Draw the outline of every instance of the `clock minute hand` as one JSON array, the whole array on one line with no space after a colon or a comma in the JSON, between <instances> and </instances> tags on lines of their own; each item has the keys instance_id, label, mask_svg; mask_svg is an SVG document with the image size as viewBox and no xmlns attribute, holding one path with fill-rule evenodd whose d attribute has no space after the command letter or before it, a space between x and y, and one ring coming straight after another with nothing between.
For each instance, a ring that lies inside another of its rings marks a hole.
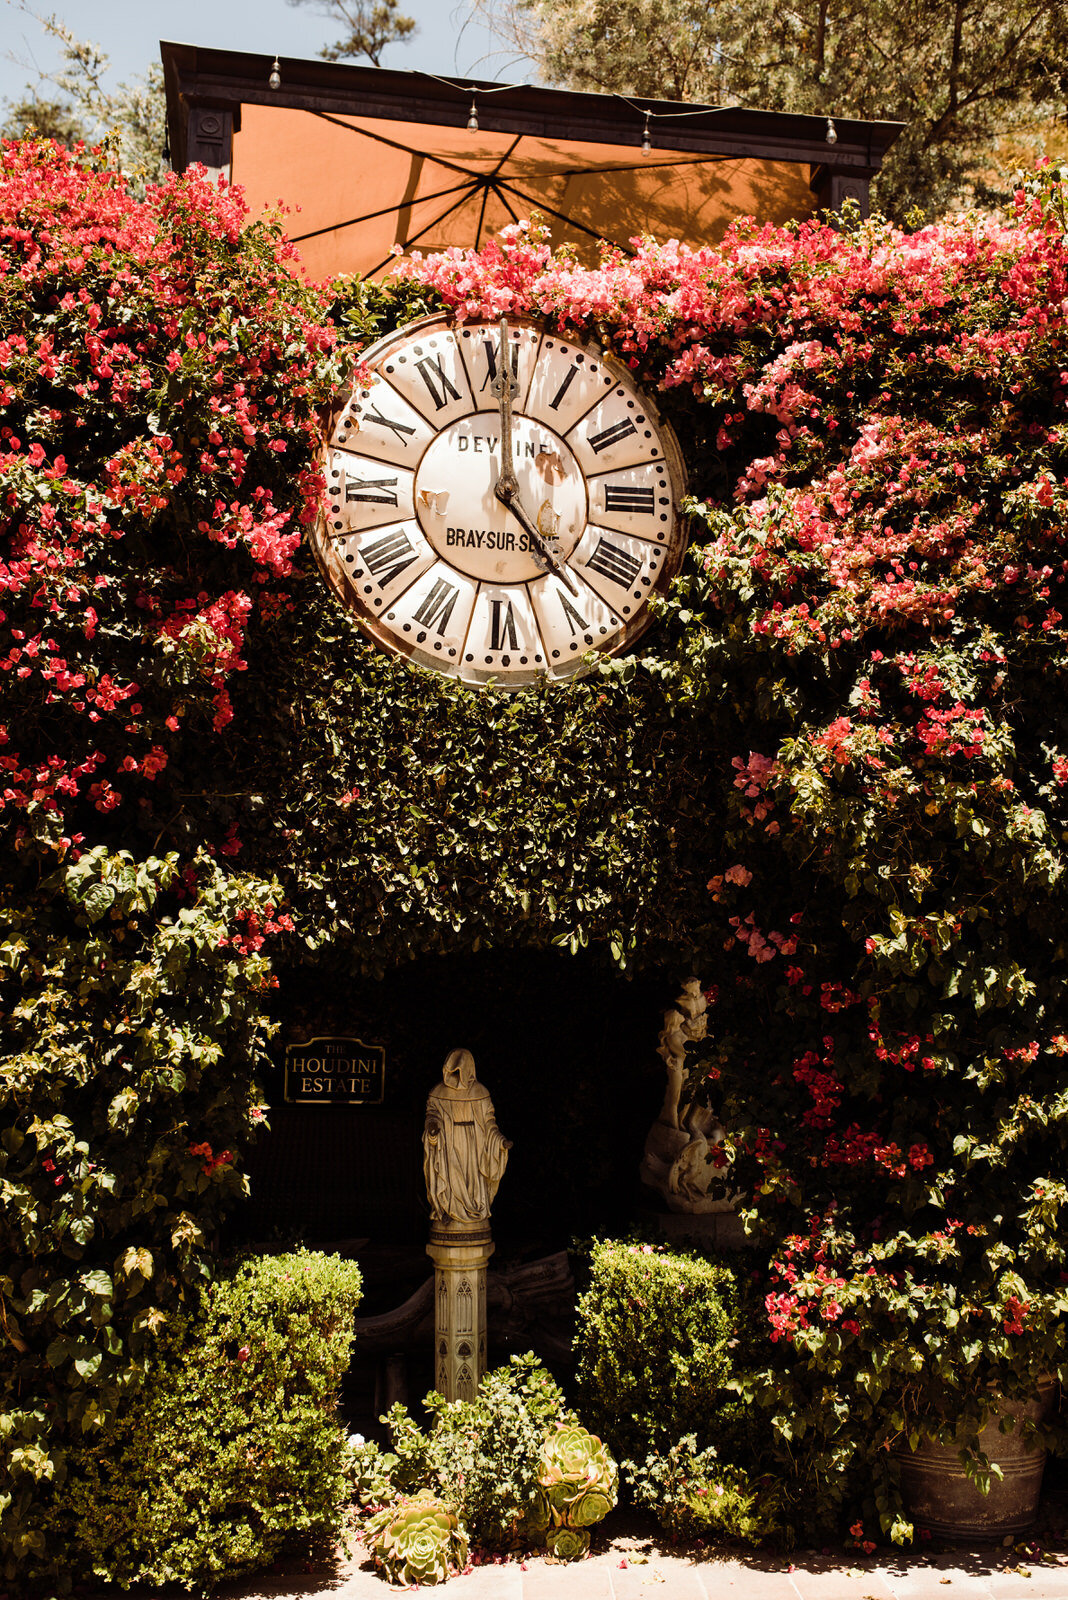
<instances>
[{"instance_id":1,"label":"clock minute hand","mask_svg":"<svg viewBox=\"0 0 1068 1600\"><path fill-rule=\"evenodd\" d=\"M500 436L501 467L494 488L495 497L511 511L532 540L550 569L554 571L570 592L577 596L578 592L570 576L549 548L539 529L527 513L521 502L519 486L514 470L512 401L518 393L518 386L512 373L507 317L502 315L499 326L499 352L496 372L491 385L491 392L498 398L500 415Z\"/></svg>"}]
</instances>

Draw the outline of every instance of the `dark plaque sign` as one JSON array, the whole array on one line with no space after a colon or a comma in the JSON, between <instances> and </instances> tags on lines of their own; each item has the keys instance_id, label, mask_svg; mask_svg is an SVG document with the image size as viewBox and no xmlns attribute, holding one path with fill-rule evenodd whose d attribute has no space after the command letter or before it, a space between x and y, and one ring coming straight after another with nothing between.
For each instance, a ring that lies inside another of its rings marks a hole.
<instances>
[{"instance_id":1,"label":"dark plaque sign","mask_svg":"<svg viewBox=\"0 0 1068 1600\"><path fill-rule=\"evenodd\" d=\"M316 1037L301 1043L287 1044L285 1058L285 1102L290 1103L313 1104L377 1104L383 1101L384 1089L385 1050L383 1046L364 1044L360 1039L344 1037Z\"/></svg>"}]
</instances>

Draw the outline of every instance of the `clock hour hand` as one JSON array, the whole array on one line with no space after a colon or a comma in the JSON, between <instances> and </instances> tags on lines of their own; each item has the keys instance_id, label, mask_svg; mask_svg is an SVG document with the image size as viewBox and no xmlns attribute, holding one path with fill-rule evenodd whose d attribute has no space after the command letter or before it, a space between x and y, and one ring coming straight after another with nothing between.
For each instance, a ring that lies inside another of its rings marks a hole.
<instances>
[{"instance_id":1,"label":"clock hour hand","mask_svg":"<svg viewBox=\"0 0 1068 1600\"><path fill-rule=\"evenodd\" d=\"M577 596L578 590L566 568L553 553L542 534L528 514L522 504L514 476L502 474L496 485L495 492L497 499L508 508L520 523L540 553L546 564L558 577L571 594Z\"/></svg>"}]
</instances>

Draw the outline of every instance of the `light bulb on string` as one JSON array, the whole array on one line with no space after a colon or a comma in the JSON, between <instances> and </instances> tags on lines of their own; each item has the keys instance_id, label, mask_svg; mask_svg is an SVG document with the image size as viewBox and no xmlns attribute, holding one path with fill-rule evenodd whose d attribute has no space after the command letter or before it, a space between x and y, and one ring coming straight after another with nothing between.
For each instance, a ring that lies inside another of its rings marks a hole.
<instances>
[{"instance_id":1,"label":"light bulb on string","mask_svg":"<svg viewBox=\"0 0 1068 1600\"><path fill-rule=\"evenodd\" d=\"M826 121L826 128L825 139L827 144L832 145L836 144L838 139L838 134L833 119L829 116Z\"/></svg>"},{"instance_id":2,"label":"light bulb on string","mask_svg":"<svg viewBox=\"0 0 1068 1600\"><path fill-rule=\"evenodd\" d=\"M273 61L268 80L268 86L273 90L278 90L281 86L281 82L280 63L277 54Z\"/></svg>"},{"instance_id":3,"label":"light bulb on string","mask_svg":"<svg viewBox=\"0 0 1068 1600\"><path fill-rule=\"evenodd\" d=\"M647 110L644 115L644 119L643 136L641 146L641 156L646 157L652 153L652 146L650 132L650 114Z\"/></svg>"},{"instance_id":4,"label":"light bulb on string","mask_svg":"<svg viewBox=\"0 0 1068 1600\"><path fill-rule=\"evenodd\" d=\"M472 99L468 121L466 126L469 131L478 131L479 125L476 100L473 95Z\"/></svg>"}]
</instances>

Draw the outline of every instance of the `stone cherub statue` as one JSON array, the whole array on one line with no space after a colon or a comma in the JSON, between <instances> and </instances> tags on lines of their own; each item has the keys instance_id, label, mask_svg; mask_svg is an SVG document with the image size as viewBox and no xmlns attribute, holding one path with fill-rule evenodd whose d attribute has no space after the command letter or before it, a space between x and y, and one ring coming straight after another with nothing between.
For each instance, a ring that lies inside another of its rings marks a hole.
<instances>
[{"instance_id":1,"label":"stone cherub statue","mask_svg":"<svg viewBox=\"0 0 1068 1600\"><path fill-rule=\"evenodd\" d=\"M731 1209L729 1199L712 1197L708 1191L722 1182L710 1159L714 1146L722 1141L725 1131L711 1110L692 1101L684 1104L682 1097L686 1079L685 1055L687 1044L705 1039L707 1028L707 1001L696 976L685 981L673 1007L665 1012L658 1048L668 1076L662 1108L646 1139L640 1171L641 1181L661 1194L672 1212L707 1213Z\"/></svg>"},{"instance_id":2,"label":"stone cherub statue","mask_svg":"<svg viewBox=\"0 0 1068 1600\"><path fill-rule=\"evenodd\" d=\"M504 1172L512 1142L500 1135L488 1089L476 1079L475 1063L469 1050L453 1050L444 1062L443 1081L432 1090L428 1098L423 1140L425 1181L433 1221L481 1221L489 1218L490 1208Z\"/></svg>"}]
</instances>

